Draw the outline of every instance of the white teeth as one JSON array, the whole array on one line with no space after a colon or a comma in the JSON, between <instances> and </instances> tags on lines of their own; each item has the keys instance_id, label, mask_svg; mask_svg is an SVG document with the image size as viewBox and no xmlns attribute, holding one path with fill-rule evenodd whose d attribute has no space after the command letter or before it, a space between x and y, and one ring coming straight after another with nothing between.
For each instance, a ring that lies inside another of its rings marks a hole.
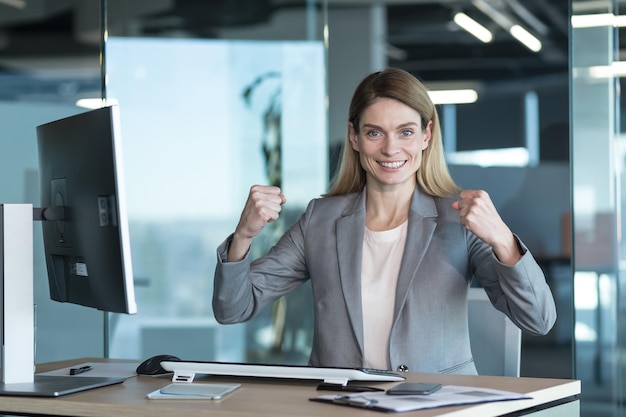
<instances>
[{"instance_id":1,"label":"white teeth","mask_svg":"<svg viewBox=\"0 0 626 417\"><path fill-rule=\"evenodd\" d=\"M406 161L399 161L395 162L380 162L380 165L387 168L398 168L402 166L405 162Z\"/></svg>"}]
</instances>

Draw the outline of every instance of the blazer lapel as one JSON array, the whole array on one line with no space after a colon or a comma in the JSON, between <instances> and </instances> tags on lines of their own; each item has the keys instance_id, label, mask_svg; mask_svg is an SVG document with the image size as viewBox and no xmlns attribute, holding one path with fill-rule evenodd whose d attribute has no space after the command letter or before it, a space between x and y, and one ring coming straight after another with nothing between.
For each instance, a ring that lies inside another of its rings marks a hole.
<instances>
[{"instance_id":1,"label":"blazer lapel","mask_svg":"<svg viewBox=\"0 0 626 417\"><path fill-rule=\"evenodd\" d=\"M364 190L344 212L342 217L337 220L337 252L341 285L349 316L356 339L361 353L363 352L363 330L361 288L361 272L362 250L364 236L365 218L365 192Z\"/></svg>"},{"instance_id":2,"label":"blazer lapel","mask_svg":"<svg viewBox=\"0 0 626 417\"><path fill-rule=\"evenodd\" d=\"M413 197L408 222L407 236L397 283L396 296L396 301L394 309L394 317L397 318L406 300L411 283L417 274L417 272L432 238L436 227L437 211L433 198L421 192L417 187Z\"/></svg>"}]
</instances>

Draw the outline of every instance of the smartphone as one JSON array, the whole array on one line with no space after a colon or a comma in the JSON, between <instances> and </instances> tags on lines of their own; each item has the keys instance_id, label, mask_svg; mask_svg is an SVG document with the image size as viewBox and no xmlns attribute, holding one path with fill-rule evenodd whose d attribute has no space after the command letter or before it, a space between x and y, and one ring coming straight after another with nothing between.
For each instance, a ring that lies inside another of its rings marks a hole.
<instances>
[{"instance_id":1,"label":"smartphone","mask_svg":"<svg viewBox=\"0 0 626 417\"><path fill-rule=\"evenodd\" d=\"M389 395L429 395L438 390L443 386L439 383L416 383L404 382L406 383L401 383L387 390L386 393Z\"/></svg>"}]
</instances>

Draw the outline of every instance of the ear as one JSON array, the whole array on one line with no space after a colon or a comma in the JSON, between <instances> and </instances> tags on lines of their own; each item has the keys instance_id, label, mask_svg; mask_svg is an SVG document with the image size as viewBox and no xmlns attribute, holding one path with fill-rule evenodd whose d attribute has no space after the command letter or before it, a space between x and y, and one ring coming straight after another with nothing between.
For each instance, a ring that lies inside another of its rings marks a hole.
<instances>
[{"instance_id":1,"label":"ear","mask_svg":"<svg viewBox=\"0 0 626 417\"><path fill-rule=\"evenodd\" d=\"M424 134L423 145L422 150L426 149L428 146L432 137L432 127L433 123L431 119L427 124L426 128L424 130Z\"/></svg>"},{"instance_id":2,"label":"ear","mask_svg":"<svg viewBox=\"0 0 626 417\"><path fill-rule=\"evenodd\" d=\"M352 145L353 150L359 152L358 141L358 136L355 129L354 128L353 124L350 122L348 126L348 134L349 140Z\"/></svg>"}]
</instances>

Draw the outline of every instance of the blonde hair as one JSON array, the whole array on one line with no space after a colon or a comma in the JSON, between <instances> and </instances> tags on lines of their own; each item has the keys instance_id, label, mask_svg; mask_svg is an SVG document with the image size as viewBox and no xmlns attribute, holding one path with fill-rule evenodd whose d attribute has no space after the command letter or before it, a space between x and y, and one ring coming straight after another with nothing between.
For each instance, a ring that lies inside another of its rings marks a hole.
<instances>
[{"instance_id":1,"label":"blonde hair","mask_svg":"<svg viewBox=\"0 0 626 417\"><path fill-rule=\"evenodd\" d=\"M389 98L397 100L412 108L420 114L422 130L426 130L427 123L432 122L432 137L428 146L423 152L421 165L416 174L418 184L423 191L431 196L448 197L461 191L449 174L443 151L443 142L439 120L436 109L429 96L426 88L419 80L409 73L403 70L395 68L389 68L370 74L358 85L352 98L349 110L349 121L358 135L361 118L364 110L381 98ZM352 148L348 132L343 146L340 167L332 182L331 187L325 197L347 194L362 191L366 183L366 174L360 164L359 153Z\"/></svg>"}]
</instances>

